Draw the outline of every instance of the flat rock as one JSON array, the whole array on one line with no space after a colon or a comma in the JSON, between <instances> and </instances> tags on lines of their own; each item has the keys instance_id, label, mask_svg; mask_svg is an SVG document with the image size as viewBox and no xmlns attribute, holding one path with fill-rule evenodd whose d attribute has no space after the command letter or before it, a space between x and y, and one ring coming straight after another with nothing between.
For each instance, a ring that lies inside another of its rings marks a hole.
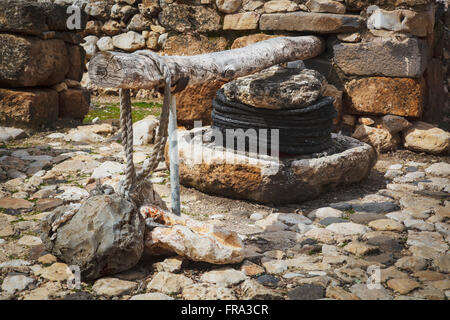
<instances>
[{"instance_id":1,"label":"flat rock","mask_svg":"<svg viewBox=\"0 0 450 320\"><path fill-rule=\"evenodd\" d=\"M223 269L215 270L207 272L202 275L201 280L202 281L215 284L219 286L225 287L229 287L233 285L237 284L243 281L247 278L245 274L241 271L236 270L234 269L229 268Z\"/></svg>"},{"instance_id":2,"label":"flat rock","mask_svg":"<svg viewBox=\"0 0 450 320\"><path fill-rule=\"evenodd\" d=\"M33 279L24 275L9 275L4 278L2 284L1 289L2 287L2 291L12 294L25 290L30 284L34 283Z\"/></svg>"},{"instance_id":3,"label":"flat rock","mask_svg":"<svg viewBox=\"0 0 450 320\"><path fill-rule=\"evenodd\" d=\"M9 209L30 209L35 205L31 202L23 199L11 198L1 198L0 201L0 208Z\"/></svg>"},{"instance_id":4,"label":"flat rock","mask_svg":"<svg viewBox=\"0 0 450 320\"><path fill-rule=\"evenodd\" d=\"M237 300L237 299L232 289L226 288L218 285L210 284L193 284L183 288L182 293L182 297L187 300Z\"/></svg>"},{"instance_id":5,"label":"flat rock","mask_svg":"<svg viewBox=\"0 0 450 320\"><path fill-rule=\"evenodd\" d=\"M397 231L401 232L405 229L404 228L403 224L394 220L390 219L380 219L372 221L368 224L370 226L369 227L375 230L382 231Z\"/></svg>"},{"instance_id":6,"label":"flat rock","mask_svg":"<svg viewBox=\"0 0 450 320\"><path fill-rule=\"evenodd\" d=\"M133 290L137 287L137 283L129 281L126 281L115 278L104 278L97 280L94 284L92 288L97 295L112 296L123 295Z\"/></svg>"},{"instance_id":7,"label":"flat rock","mask_svg":"<svg viewBox=\"0 0 450 320\"><path fill-rule=\"evenodd\" d=\"M387 77L420 77L424 71L428 60L427 45L425 40L411 37L399 41L394 39L384 38L377 39L377 41L354 43L344 43L336 42L332 44L334 60L337 65L345 74L365 76L379 75ZM402 84L406 85L409 82L395 79L399 88ZM410 86L417 87L417 81L410 81ZM389 97L399 93L398 91L392 91ZM375 81L391 81L388 79L378 79ZM397 115L406 115L390 112L386 113ZM367 80L358 80L373 82L371 78ZM406 93L406 89L402 91Z\"/></svg>"},{"instance_id":8,"label":"flat rock","mask_svg":"<svg viewBox=\"0 0 450 320\"><path fill-rule=\"evenodd\" d=\"M55 263L50 266L42 269L39 273L40 276L48 280L53 281L64 281L68 279L72 276L72 273L69 268L67 264L61 263Z\"/></svg>"},{"instance_id":9,"label":"flat rock","mask_svg":"<svg viewBox=\"0 0 450 320\"><path fill-rule=\"evenodd\" d=\"M388 287L395 291L400 293L401 294L406 294L419 287L421 287L419 283L413 280L409 279L392 279L387 281L387 283Z\"/></svg>"},{"instance_id":10,"label":"flat rock","mask_svg":"<svg viewBox=\"0 0 450 320\"><path fill-rule=\"evenodd\" d=\"M315 300L323 298L325 295L325 288L321 286L312 284L304 284L299 286L288 292L288 299L291 300Z\"/></svg>"},{"instance_id":11,"label":"flat rock","mask_svg":"<svg viewBox=\"0 0 450 320\"><path fill-rule=\"evenodd\" d=\"M159 293L156 292L152 293L140 294L132 296L129 300L173 300L175 299L171 297L162 293Z\"/></svg>"},{"instance_id":12,"label":"flat rock","mask_svg":"<svg viewBox=\"0 0 450 320\"><path fill-rule=\"evenodd\" d=\"M395 264L396 267L413 272L418 271L425 269L427 265L427 261L424 258L412 256L407 256L399 259Z\"/></svg>"},{"instance_id":13,"label":"flat rock","mask_svg":"<svg viewBox=\"0 0 450 320\"><path fill-rule=\"evenodd\" d=\"M240 286L241 291L242 289L244 299L251 300L281 300L282 296L278 293L270 289L265 287L257 282L256 280L252 279L246 279Z\"/></svg>"},{"instance_id":14,"label":"flat rock","mask_svg":"<svg viewBox=\"0 0 450 320\"><path fill-rule=\"evenodd\" d=\"M179 272L184 261L185 260L181 257L175 257L173 258L168 258L161 262L155 263L153 266L156 271L161 272L165 271L166 272Z\"/></svg>"},{"instance_id":15,"label":"flat rock","mask_svg":"<svg viewBox=\"0 0 450 320\"><path fill-rule=\"evenodd\" d=\"M444 241L442 235L436 232L429 232L427 231L417 232L409 230L408 235L407 244L411 246L418 246L427 247L435 250L441 252L446 252L448 249L448 245Z\"/></svg>"},{"instance_id":16,"label":"flat rock","mask_svg":"<svg viewBox=\"0 0 450 320\"><path fill-rule=\"evenodd\" d=\"M426 169L425 170L426 173L429 174L436 176L445 177L450 177L450 163L442 162L438 162L440 163L435 163L430 166Z\"/></svg>"},{"instance_id":17,"label":"flat rock","mask_svg":"<svg viewBox=\"0 0 450 320\"><path fill-rule=\"evenodd\" d=\"M321 33L329 33L352 32L357 31L362 27L363 21L359 16L353 15L346 15L322 13L291 12L293 13L283 13L263 14L260 19L260 30L274 30L297 31L309 31Z\"/></svg>"},{"instance_id":18,"label":"flat rock","mask_svg":"<svg viewBox=\"0 0 450 320\"><path fill-rule=\"evenodd\" d=\"M340 287L328 287L326 290L326 297L329 298L339 300L360 300L359 297L352 293L348 292L344 289Z\"/></svg>"},{"instance_id":19,"label":"flat rock","mask_svg":"<svg viewBox=\"0 0 450 320\"><path fill-rule=\"evenodd\" d=\"M147 290L153 290L167 294L172 294L180 292L184 288L195 283L190 279L183 275L179 275L166 272L158 272L147 285Z\"/></svg>"},{"instance_id":20,"label":"flat rock","mask_svg":"<svg viewBox=\"0 0 450 320\"><path fill-rule=\"evenodd\" d=\"M18 128L6 127L0 127L0 142L4 142L12 140L15 140L27 137L28 136L24 130Z\"/></svg>"},{"instance_id":21,"label":"flat rock","mask_svg":"<svg viewBox=\"0 0 450 320\"><path fill-rule=\"evenodd\" d=\"M345 223L336 223L332 224L325 228L328 230L344 236L361 234L361 235L369 231L370 231L370 229L364 225L358 224L352 222L349 222Z\"/></svg>"},{"instance_id":22,"label":"flat rock","mask_svg":"<svg viewBox=\"0 0 450 320\"><path fill-rule=\"evenodd\" d=\"M329 207L325 207L314 210L307 215L311 219L316 219L316 218L320 219L331 218L329 217L338 218L342 218L343 214L341 210L336 209Z\"/></svg>"},{"instance_id":23,"label":"flat rock","mask_svg":"<svg viewBox=\"0 0 450 320\"><path fill-rule=\"evenodd\" d=\"M362 300L392 300L393 298L385 288L375 289L369 289L366 284L354 284L351 288L350 286L350 291L357 296Z\"/></svg>"}]
</instances>

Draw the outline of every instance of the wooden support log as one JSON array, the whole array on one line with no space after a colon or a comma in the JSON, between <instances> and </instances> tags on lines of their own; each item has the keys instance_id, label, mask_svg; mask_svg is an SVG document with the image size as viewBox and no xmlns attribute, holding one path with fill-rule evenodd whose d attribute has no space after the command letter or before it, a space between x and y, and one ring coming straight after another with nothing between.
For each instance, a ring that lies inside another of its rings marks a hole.
<instances>
[{"instance_id":1,"label":"wooden support log","mask_svg":"<svg viewBox=\"0 0 450 320\"><path fill-rule=\"evenodd\" d=\"M298 60L305 60L320 55L324 49L324 42L321 38L314 36L301 36L299 37L282 37L265 40L243 48L192 56L160 56L148 50L137 51L133 53L105 52L99 53L92 58L89 64L89 75L92 82L98 86L108 88L126 88L133 89L137 88L148 89L161 85L164 79L157 65L166 64L170 70L172 78L172 84L183 89L186 85L198 84L212 80L229 80L254 73L277 64Z\"/></svg>"}]
</instances>

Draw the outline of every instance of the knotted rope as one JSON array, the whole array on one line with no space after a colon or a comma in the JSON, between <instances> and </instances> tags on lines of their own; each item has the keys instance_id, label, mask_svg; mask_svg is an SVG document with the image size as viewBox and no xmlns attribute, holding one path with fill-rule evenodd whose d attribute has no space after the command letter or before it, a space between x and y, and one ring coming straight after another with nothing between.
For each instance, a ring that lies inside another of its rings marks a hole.
<instances>
[{"instance_id":1,"label":"knotted rope","mask_svg":"<svg viewBox=\"0 0 450 320\"><path fill-rule=\"evenodd\" d=\"M136 173L133 161L133 139L132 116L130 93L130 89L120 89L120 106L121 108L120 121L122 137L122 144L124 148L126 157L126 174L119 191L125 197L130 198L130 193L151 173L155 170L158 165L164 158L164 150L168 136L168 126L171 98L171 74L169 68L160 56L150 51L139 51L137 54L145 55L153 60L164 80L164 98L160 122L153 149L148 162L139 173Z\"/></svg>"}]
</instances>

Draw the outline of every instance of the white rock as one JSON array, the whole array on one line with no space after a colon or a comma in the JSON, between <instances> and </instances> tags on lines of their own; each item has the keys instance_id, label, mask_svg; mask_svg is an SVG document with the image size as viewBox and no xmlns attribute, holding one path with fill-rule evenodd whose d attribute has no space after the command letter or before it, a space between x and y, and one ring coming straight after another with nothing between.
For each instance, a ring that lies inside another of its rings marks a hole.
<instances>
[{"instance_id":1,"label":"white rock","mask_svg":"<svg viewBox=\"0 0 450 320\"><path fill-rule=\"evenodd\" d=\"M35 281L31 278L24 275L13 275L11 276L7 276L3 281L2 286L2 290L10 294L14 294L15 292L19 292L25 290L28 286L34 282Z\"/></svg>"},{"instance_id":2,"label":"white rock","mask_svg":"<svg viewBox=\"0 0 450 320\"><path fill-rule=\"evenodd\" d=\"M300 214L290 213L279 213L278 216L278 221L279 221L289 226L292 226L300 223L308 225L312 223L312 221L306 217Z\"/></svg>"},{"instance_id":3,"label":"white rock","mask_svg":"<svg viewBox=\"0 0 450 320\"><path fill-rule=\"evenodd\" d=\"M162 292L166 294L171 294L180 292L183 288L193 284L194 282L190 279L183 275L174 274L166 272L158 272L149 283L146 290L153 290Z\"/></svg>"},{"instance_id":4,"label":"white rock","mask_svg":"<svg viewBox=\"0 0 450 320\"><path fill-rule=\"evenodd\" d=\"M17 150L13 152L12 151L11 156L20 158L28 156L30 156L28 152L25 150Z\"/></svg>"},{"instance_id":5,"label":"white rock","mask_svg":"<svg viewBox=\"0 0 450 320\"><path fill-rule=\"evenodd\" d=\"M110 51L114 50L114 47L112 38L108 36L107 36L99 39L96 44L99 50L102 51Z\"/></svg>"},{"instance_id":6,"label":"white rock","mask_svg":"<svg viewBox=\"0 0 450 320\"><path fill-rule=\"evenodd\" d=\"M46 138L53 139L60 139L65 137L65 135L61 133L54 133L47 135Z\"/></svg>"},{"instance_id":7,"label":"white rock","mask_svg":"<svg viewBox=\"0 0 450 320\"><path fill-rule=\"evenodd\" d=\"M100 295L111 296L122 295L127 293L133 290L137 287L137 283L129 281L122 280L115 278L104 278L97 280L94 284L92 288L96 294Z\"/></svg>"},{"instance_id":8,"label":"white rock","mask_svg":"<svg viewBox=\"0 0 450 320\"><path fill-rule=\"evenodd\" d=\"M155 293L149 293L136 295L132 296L129 300L173 300L175 299L165 294L161 293L153 292Z\"/></svg>"},{"instance_id":9,"label":"white rock","mask_svg":"<svg viewBox=\"0 0 450 320\"><path fill-rule=\"evenodd\" d=\"M342 211L329 207L325 207L321 208L314 210L308 214L308 217L311 219L315 219L315 218L319 219L323 219L329 217L342 217Z\"/></svg>"},{"instance_id":10,"label":"white rock","mask_svg":"<svg viewBox=\"0 0 450 320\"><path fill-rule=\"evenodd\" d=\"M327 230L346 236L349 235L364 234L370 230L369 228L363 225L354 223L353 222L349 222L347 223L333 223L326 227L326 231Z\"/></svg>"},{"instance_id":11,"label":"white rock","mask_svg":"<svg viewBox=\"0 0 450 320\"><path fill-rule=\"evenodd\" d=\"M107 161L103 163L93 171L91 178L94 179L100 179L108 177L110 177L124 173L125 169L125 165L117 162L109 161Z\"/></svg>"},{"instance_id":12,"label":"white rock","mask_svg":"<svg viewBox=\"0 0 450 320\"><path fill-rule=\"evenodd\" d=\"M237 11L241 5L242 4L242 0L216 0L216 4L219 11L225 13L233 13Z\"/></svg>"},{"instance_id":13,"label":"white rock","mask_svg":"<svg viewBox=\"0 0 450 320\"><path fill-rule=\"evenodd\" d=\"M131 52L136 50L145 48L146 44L144 37L140 34L136 32L132 31L128 31L130 32L125 33L115 36L112 38L114 47L127 51Z\"/></svg>"},{"instance_id":14,"label":"white rock","mask_svg":"<svg viewBox=\"0 0 450 320\"><path fill-rule=\"evenodd\" d=\"M411 215L405 212L401 211L397 211L393 212L386 214L386 217L399 222L403 222L405 220L413 218L411 216Z\"/></svg>"},{"instance_id":15,"label":"white rock","mask_svg":"<svg viewBox=\"0 0 450 320\"><path fill-rule=\"evenodd\" d=\"M66 201L78 201L89 196L89 192L84 189L78 188L80 187L67 186L63 186L59 188L65 191L61 194L59 194L55 197Z\"/></svg>"},{"instance_id":16,"label":"white rock","mask_svg":"<svg viewBox=\"0 0 450 320\"><path fill-rule=\"evenodd\" d=\"M440 163L435 163L428 167L425 171L428 174L444 177L450 177L450 163L442 162L438 162Z\"/></svg>"},{"instance_id":17,"label":"white rock","mask_svg":"<svg viewBox=\"0 0 450 320\"><path fill-rule=\"evenodd\" d=\"M69 132L64 138L65 141L69 142L73 142L92 143L105 141L103 137L97 134L87 131L75 129L73 129L69 131Z\"/></svg>"},{"instance_id":18,"label":"white rock","mask_svg":"<svg viewBox=\"0 0 450 320\"><path fill-rule=\"evenodd\" d=\"M15 140L27 137L28 136L24 130L16 128L8 127L0 127L0 140L1 142L5 142L11 140Z\"/></svg>"},{"instance_id":19,"label":"white rock","mask_svg":"<svg viewBox=\"0 0 450 320\"><path fill-rule=\"evenodd\" d=\"M155 130L159 124L159 120L154 116L149 116L133 124L133 145L142 145L149 144L153 143L153 141L155 134Z\"/></svg>"},{"instance_id":20,"label":"white rock","mask_svg":"<svg viewBox=\"0 0 450 320\"><path fill-rule=\"evenodd\" d=\"M425 177L425 173L423 172L418 171L414 172L410 172L403 176L401 176L394 178L394 182L399 183L411 183L424 178Z\"/></svg>"},{"instance_id":21,"label":"white rock","mask_svg":"<svg viewBox=\"0 0 450 320\"><path fill-rule=\"evenodd\" d=\"M25 235L19 239L18 244L22 245L31 246L36 246L42 244L42 240L38 237L29 235Z\"/></svg>"},{"instance_id":22,"label":"white rock","mask_svg":"<svg viewBox=\"0 0 450 320\"><path fill-rule=\"evenodd\" d=\"M401 170L403 166L402 164L393 164L392 166L391 164L388 168L388 169L393 170Z\"/></svg>"},{"instance_id":23,"label":"white rock","mask_svg":"<svg viewBox=\"0 0 450 320\"><path fill-rule=\"evenodd\" d=\"M220 286L227 287L237 284L245 280L247 277L244 272L240 271L230 268L225 268L227 269L222 269L210 271L203 274L201 278L201 281L215 284Z\"/></svg>"},{"instance_id":24,"label":"white rock","mask_svg":"<svg viewBox=\"0 0 450 320\"><path fill-rule=\"evenodd\" d=\"M436 231L446 236L450 235L450 225L448 223L440 222L436 222L435 225Z\"/></svg>"},{"instance_id":25,"label":"white rock","mask_svg":"<svg viewBox=\"0 0 450 320\"><path fill-rule=\"evenodd\" d=\"M98 50L96 43L98 42L99 38L93 35L89 35L83 39L84 41L81 45L84 49L86 53L86 55L88 59L94 56L95 54Z\"/></svg>"},{"instance_id":26,"label":"white rock","mask_svg":"<svg viewBox=\"0 0 450 320\"><path fill-rule=\"evenodd\" d=\"M252 215L251 213L250 220L255 221L256 221L260 220L264 218L264 215L260 213L253 213Z\"/></svg>"},{"instance_id":27,"label":"white rock","mask_svg":"<svg viewBox=\"0 0 450 320\"><path fill-rule=\"evenodd\" d=\"M264 231L269 232L280 231L287 230L288 226L280 221L278 219L278 215L277 213L273 213L266 217L266 218L259 220L255 222L255 225L263 229Z\"/></svg>"},{"instance_id":28,"label":"white rock","mask_svg":"<svg viewBox=\"0 0 450 320\"><path fill-rule=\"evenodd\" d=\"M419 219L407 219L403 221L403 222L406 228L411 229L417 229L423 231L434 231L434 227L433 224L430 224L423 221Z\"/></svg>"}]
</instances>

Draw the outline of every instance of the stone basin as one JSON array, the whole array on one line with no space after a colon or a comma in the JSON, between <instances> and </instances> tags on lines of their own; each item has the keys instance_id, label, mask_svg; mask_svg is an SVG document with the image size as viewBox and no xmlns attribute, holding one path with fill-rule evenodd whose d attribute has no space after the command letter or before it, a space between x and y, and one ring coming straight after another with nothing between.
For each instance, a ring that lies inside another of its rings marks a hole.
<instances>
[{"instance_id":1,"label":"stone basin","mask_svg":"<svg viewBox=\"0 0 450 320\"><path fill-rule=\"evenodd\" d=\"M315 198L324 193L337 187L357 183L366 178L375 164L377 158L376 153L371 146L352 138L332 133L333 147L319 154L297 156L289 155L272 156L246 152L242 153L223 147L214 141L211 136L213 131L209 126L178 132L180 167L180 181L182 185L194 188L203 192L233 198L273 204L296 203Z\"/></svg>"}]
</instances>

